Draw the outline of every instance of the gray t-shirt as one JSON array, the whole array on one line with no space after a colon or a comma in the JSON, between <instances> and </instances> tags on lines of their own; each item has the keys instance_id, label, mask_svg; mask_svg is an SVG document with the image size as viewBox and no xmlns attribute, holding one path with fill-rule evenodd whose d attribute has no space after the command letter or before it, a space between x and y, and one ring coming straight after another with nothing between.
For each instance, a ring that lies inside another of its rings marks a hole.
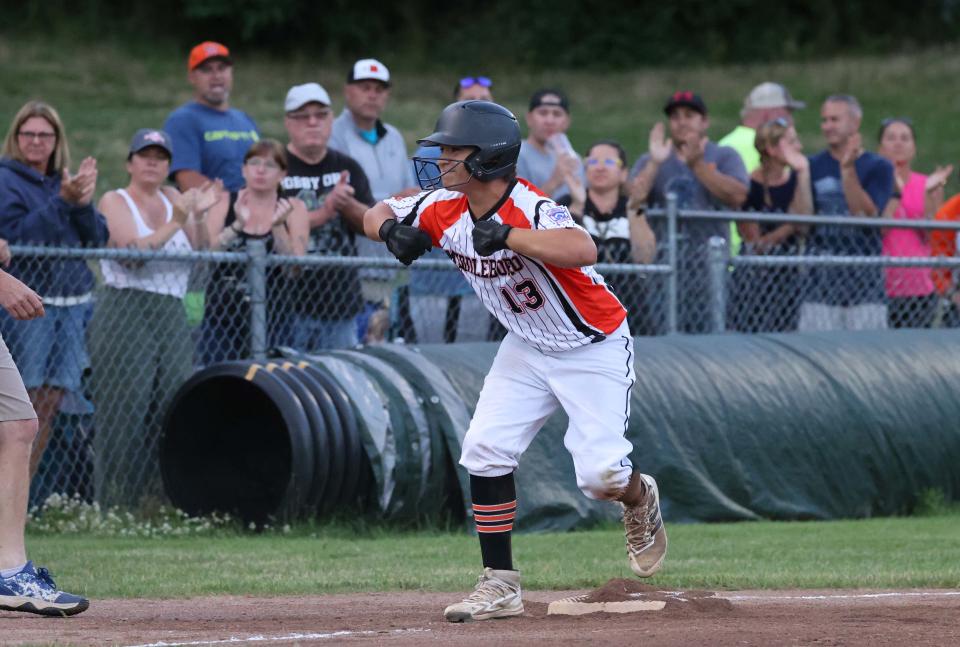
<instances>
[{"instance_id":1,"label":"gray t-shirt","mask_svg":"<svg viewBox=\"0 0 960 647\"><path fill-rule=\"evenodd\" d=\"M677 194L679 208L702 210L725 209L729 208L717 199L701 184L690 167L678 158L674 151L670 156L659 168L648 198L648 204L658 206L666 206L666 195L671 192ZM716 165L718 172L731 177L742 183L745 187L749 187L749 176L746 171L743 161L735 149L708 141L704 154L705 161ZM729 226L727 222L718 220L702 221L681 220L680 225L681 230L698 241L704 241L712 236L729 237ZM643 154L631 169L630 177L631 181L645 167L649 159L649 154ZM663 223L662 218L656 221Z\"/></svg>"},{"instance_id":2,"label":"gray t-shirt","mask_svg":"<svg viewBox=\"0 0 960 647\"><path fill-rule=\"evenodd\" d=\"M517 166L517 175L533 184L538 188L542 188L550 178L556 165L556 155L549 151L541 151L524 139L521 145ZM556 199L569 194L569 189L565 183L559 186L550 197ZM581 162L580 167L580 175L582 181L585 176Z\"/></svg>"}]
</instances>

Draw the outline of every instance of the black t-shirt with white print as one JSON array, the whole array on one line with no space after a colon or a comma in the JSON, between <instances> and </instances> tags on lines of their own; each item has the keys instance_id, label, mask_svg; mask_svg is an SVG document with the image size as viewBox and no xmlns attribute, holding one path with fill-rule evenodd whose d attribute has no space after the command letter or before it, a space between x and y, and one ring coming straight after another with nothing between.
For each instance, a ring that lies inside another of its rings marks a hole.
<instances>
[{"instance_id":1,"label":"black t-shirt with white print","mask_svg":"<svg viewBox=\"0 0 960 647\"><path fill-rule=\"evenodd\" d=\"M326 266L306 268L299 277L291 279L289 298L293 299L295 311L324 319L341 320L350 318L360 312L363 304L357 268ZM370 206L374 204L368 179L359 164L351 157L330 148L320 164L309 164L287 150L288 170L281 187L283 197L301 199L309 212L321 208L328 193L332 191L338 182L342 171L349 171L348 183L353 187L355 200ZM356 234L349 226L340 213L322 226L311 229L307 250L307 254L353 256L357 255Z\"/></svg>"}]
</instances>

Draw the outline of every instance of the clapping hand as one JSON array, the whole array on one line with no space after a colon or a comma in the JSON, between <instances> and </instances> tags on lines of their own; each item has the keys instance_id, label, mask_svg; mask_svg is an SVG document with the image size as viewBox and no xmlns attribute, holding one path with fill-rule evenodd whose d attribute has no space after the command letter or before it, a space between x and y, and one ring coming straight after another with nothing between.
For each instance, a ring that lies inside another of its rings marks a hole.
<instances>
[{"instance_id":1,"label":"clapping hand","mask_svg":"<svg viewBox=\"0 0 960 647\"><path fill-rule=\"evenodd\" d=\"M88 205L92 202L97 180L97 164L95 158L87 157L81 163L76 174L71 176L68 168L64 168L62 174L60 196L65 202L77 207L83 207Z\"/></svg>"},{"instance_id":2,"label":"clapping hand","mask_svg":"<svg viewBox=\"0 0 960 647\"><path fill-rule=\"evenodd\" d=\"M348 200L354 196L355 190L353 186L349 184L349 179L350 175L349 171L343 169L336 184L326 197L325 201L328 202L335 211L340 211L347 206Z\"/></svg>"},{"instance_id":3,"label":"clapping hand","mask_svg":"<svg viewBox=\"0 0 960 647\"><path fill-rule=\"evenodd\" d=\"M224 188L222 179L218 179L214 181L206 181L199 187L189 190L193 192L192 202L194 215L198 220L202 220L202 214L204 214L221 200L224 194Z\"/></svg>"},{"instance_id":4,"label":"clapping hand","mask_svg":"<svg viewBox=\"0 0 960 647\"><path fill-rule=\"evenodd\" d=\"M673 142L665 137L665 129L662 122L657 122L650 131L649 140L649 147L648 151L652 161L658 164L662 164L668 159L673 148Z\"/></svg>"},{"instance_id":5,"label":"clapping hand","mask_svg":"<svg viewBox=\"0 0 960 647\"><path fill-rule=\"evenodd\" d=\"M249 194L247 189L243 189L239 191L238 196L234 204L234 212L237 225L232 225L236 230L241 231L245 228L250 218L251 212L249 204Z\"/></svg>"},{"instance_id":6,"label":"clapping hand","mask_svg":"<svg viewBox=\"0 0 960 647\"><path fill-rule=\"evenodd\" d=\"M795 171L802 171L809 168L809 160L793 142L788 141L786 137L782 137L778 143L777 147L784 161Z\"/></svg>"},{"instance_id":7,"label":"clapping hand","mask_svg":"<svg viewBox=\"0 0 960 647\"><path fill-rule=\"evenodd\" d=\"M864 151L862 144L862 138L860 133L855 133L848 139L846 147L840 160L840 164L841 168L852 168Z\"/></svg>"},{"instance_id":8,"label":"clapping hand","mask_svg":"<svg viewBox=\"0 0 960 647\"><path fill-rule=\"evenodd\" d=\"M179 225L184 226L190 218L199 223L204 221L207 211L221 199L223 186L221 179L215 182L207 181L199 187L193 187L178 195L173 202L173 218Z\"/></svg>"},{"instance_id":9,"label":"clapping hand","mask_svg":"<svg viewBox=\"0 0 960 647\"><path fill-rule=\"evenodd\" d=\"M278 198L272 217L271 224L271 228L282 226L293 209L293 204L288 198Z\"/></svg>"},{"instance_id":10,"label":"clapping hand","mask_svg":"<svg viewBox=\"0 0 960 647\"><path fill-rule=\"evenodd\" d=\"M937 166L935 170L927 176L925 184L925 192L931 192L943 188L948 180L953 171L953 165L948 165L946 166Z\"/></svg>"}]
</instances>

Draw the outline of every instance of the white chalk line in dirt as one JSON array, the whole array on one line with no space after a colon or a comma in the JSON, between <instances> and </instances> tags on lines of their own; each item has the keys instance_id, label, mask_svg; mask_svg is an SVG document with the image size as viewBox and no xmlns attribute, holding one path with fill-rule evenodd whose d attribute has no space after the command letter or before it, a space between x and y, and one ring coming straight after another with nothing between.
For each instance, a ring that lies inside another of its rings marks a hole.
<instances>
[{"instance_id":1,"label":"white chalk line in dirt","mask_svg":"<svg viewBox=\"0 0 960 647\"><path fill-rule=\"evenodd\" d=\"M429 632L431 629L396 629L388 631L362 630L356 631L344 630L322 633L293 633L280 636L266 636L261 634L244 637L231 637L226 639L202 640L183 642L172 642L160 641L146 644L132 645L127 647L187 647L211 645L257 643L291 641L296 640L328 640L333 638L348 637L371 636L390 634Z\"/></svg>"},{"instance_id":2,"label":"white chalk line in dirt","mask_svg":"<svg viewBox=\"0 0 960 647\"><path fill-rule=\"evenodd\" d=\"M817 601L822 600L865 599L896 598L941 597L955 597L960 596L960 591L938 591L936 592L893 592L850 594L819 594L797 595L724 595L718 592L717 596L731 601L768 601L801 600Z\"/></svg>"}]
</instances>

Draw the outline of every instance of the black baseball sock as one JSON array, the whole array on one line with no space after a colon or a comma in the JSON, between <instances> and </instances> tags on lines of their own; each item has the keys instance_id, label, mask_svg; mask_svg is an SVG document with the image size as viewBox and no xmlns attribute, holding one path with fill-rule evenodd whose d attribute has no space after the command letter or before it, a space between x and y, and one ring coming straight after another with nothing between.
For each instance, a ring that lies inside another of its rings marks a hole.
<instances>
[{"instance_id":1,"label":"black baseball sock","mask_svg":"<svg viewBox=\"0 0 960 647\"><path fill-rule=\"evenodd\" d=\"M483 566L497 570L513 570L511 546L511 534L517 506L513 472L506 475L495 477L470 476L471 491L474 515L481 547Z\"/></svg>"}]
</instances>

